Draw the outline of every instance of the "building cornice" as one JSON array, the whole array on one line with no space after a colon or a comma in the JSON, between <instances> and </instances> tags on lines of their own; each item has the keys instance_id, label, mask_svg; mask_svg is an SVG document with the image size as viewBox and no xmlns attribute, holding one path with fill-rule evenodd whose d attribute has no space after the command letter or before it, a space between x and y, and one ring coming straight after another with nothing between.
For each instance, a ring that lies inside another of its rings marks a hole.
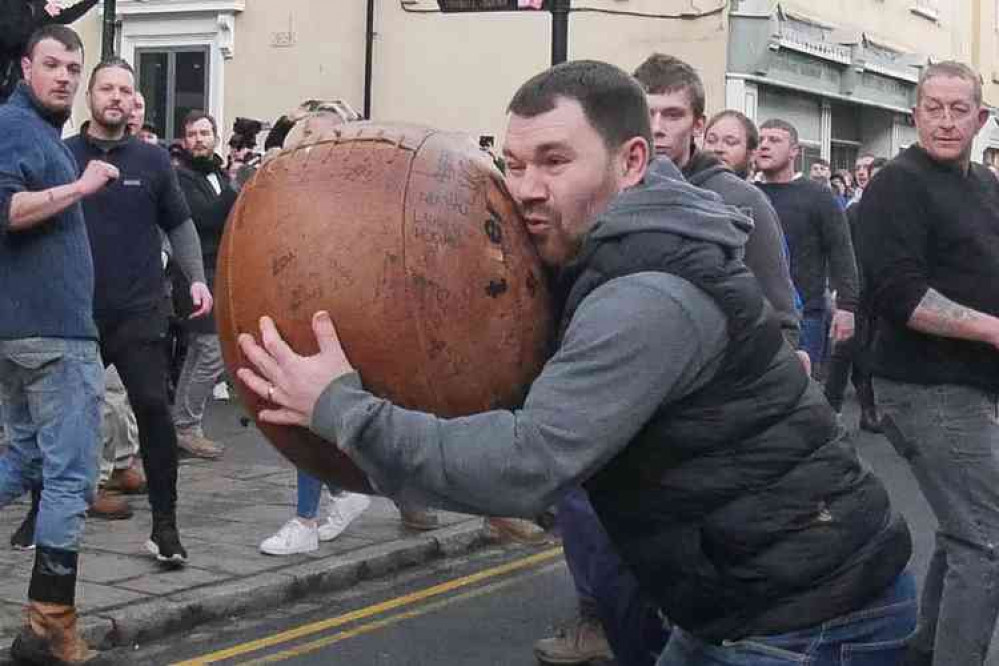
<instances>
[{"instance_id":1,"label":"building cornice","mask_svg":"<svg viewBox=\"0 0 999 666\"><path fill-rule=\"evenodd\" d=\"M120 0L117 4L117 14L124 17L157 16L167 14L236 14L245 11L245 0Z\"/></svg>"}]
</instances>

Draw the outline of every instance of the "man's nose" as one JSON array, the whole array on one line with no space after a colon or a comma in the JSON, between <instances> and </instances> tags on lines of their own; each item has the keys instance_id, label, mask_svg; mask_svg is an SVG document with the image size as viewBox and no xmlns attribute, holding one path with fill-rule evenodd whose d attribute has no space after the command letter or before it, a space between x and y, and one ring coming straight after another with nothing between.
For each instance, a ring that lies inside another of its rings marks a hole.
<instances>
[{"instance_id":1,"label":"man's nose","mask_svg":"<svg viewBox=\"0 0 999 666\"><path fill-rule=\"evenodd\" d=\"M513 187L511 187L511 192L516 199L521 203L542 201L548 199L548 189L547 182L540 170L532 166L528 166L520 177L513 180Z\"/></svg>"}]
</instances>

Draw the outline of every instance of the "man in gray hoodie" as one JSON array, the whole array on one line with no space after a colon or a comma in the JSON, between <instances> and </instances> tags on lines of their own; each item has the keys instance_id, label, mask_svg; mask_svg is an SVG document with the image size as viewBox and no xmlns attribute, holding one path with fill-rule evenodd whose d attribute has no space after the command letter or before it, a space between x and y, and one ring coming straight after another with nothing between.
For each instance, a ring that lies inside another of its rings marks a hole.
<instances>
[{"instance_id":1,"label":"man in gray hoodie","mask_svg":"<svg viewBox=\"0 0 999 666\"><path fill-rule=\"evenodd\" d=\"M742 259L750 221L709 193L687 184L667 161L649 169L652 140L645 94L629 75L606 63L579 61L554 67L525 83L512 100L504 152L507 184L542 260L559 271L558 286L564 296L557 350L532 385L522 408L447 419L401 408L366 391L340 344L328 312L312 318L320 353L305 358L287 346L268 317L261 318L262 346L246 333L238 341L250 365L237 373L246 386L271 404L259 416L268 423L308 427L351 457L385 495L481 514L534 516L582 484L616 550L642 590L674 624L659 665L756 664L761 653L793 654L796 661L821 660L861 642L871 663L895 664L915 621L914 581L904 570L912 549L907 525L891 507L886 490L836 433L835 419L818 386L810 381Z\"/></svg>"},{"instance_id":2,"label":"man in gray hoodie","mask_svg":"<svg viewBox=\"0 0 999 666\"><path fill-rule=\"evenodd\" d=\"M703 130L706 121L704 84L692 66L672 56L653 53L633 73L646 94L656 158L669 161L681 170L688 182L717 194L724 203L737 208L753 220L745 246L745 263L759 281L764 295L776 311L785 339L795 348L798 341L798 315L782 231L773 208L760 190L736 175L715 156L698 150L694 140ZM558 522L569 567L579 599L579 614L573 623L553 636L535 643L535 654L543 663L580 664L609 655L609 646L621 666L651 664L668 638L654 605L641 597L632 576L622 564L583 491L569 492L558 507Z\"/></svg>"}]
</instances>

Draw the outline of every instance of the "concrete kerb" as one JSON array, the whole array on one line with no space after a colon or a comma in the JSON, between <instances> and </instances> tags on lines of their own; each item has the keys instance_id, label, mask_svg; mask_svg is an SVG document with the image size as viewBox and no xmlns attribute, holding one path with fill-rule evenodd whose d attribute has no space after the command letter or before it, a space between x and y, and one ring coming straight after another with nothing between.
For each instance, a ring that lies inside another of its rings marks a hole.
<instances>
[{"instance_id":1,"label":"concrete kerb","mask_svg":"<svg viewBox=\"0 0 999 666\"><path fill-rule=\"evenodd\" d=\"M362 581L380 577L439 558L457 556L489 542L489 532L482 519L476 518L426 533L282 568L236 580L174 593L165 597L131 604L82 619L84 635L91 644L103 649L141 644L193 628L205 622L274 607L292 600L299 600L311 594L343 590Z\"/></svg>"}]
</instances>

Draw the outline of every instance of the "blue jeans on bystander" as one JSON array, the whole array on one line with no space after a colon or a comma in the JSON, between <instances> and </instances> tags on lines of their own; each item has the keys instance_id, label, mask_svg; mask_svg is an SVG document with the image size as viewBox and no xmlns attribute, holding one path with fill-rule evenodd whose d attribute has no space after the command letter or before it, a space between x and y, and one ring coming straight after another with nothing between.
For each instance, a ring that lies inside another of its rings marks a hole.
<instances>
[{"instance_id":1,"label":"blue jeans on bystander","mask_svg":"<svg viewBox=\"0 0 999 666\"><path fill-rule=\"evenodd\" d=\"M0 400L8 433L8 450L0 460L0 507L7 505L34 486L43 485L35 536L38 546L78 552L86 510L93 497L98 471L100 436L100 412L104 375L96 341L52 338L30 338L17 340L0 340Z\"/></svg>"}]
</instances>

